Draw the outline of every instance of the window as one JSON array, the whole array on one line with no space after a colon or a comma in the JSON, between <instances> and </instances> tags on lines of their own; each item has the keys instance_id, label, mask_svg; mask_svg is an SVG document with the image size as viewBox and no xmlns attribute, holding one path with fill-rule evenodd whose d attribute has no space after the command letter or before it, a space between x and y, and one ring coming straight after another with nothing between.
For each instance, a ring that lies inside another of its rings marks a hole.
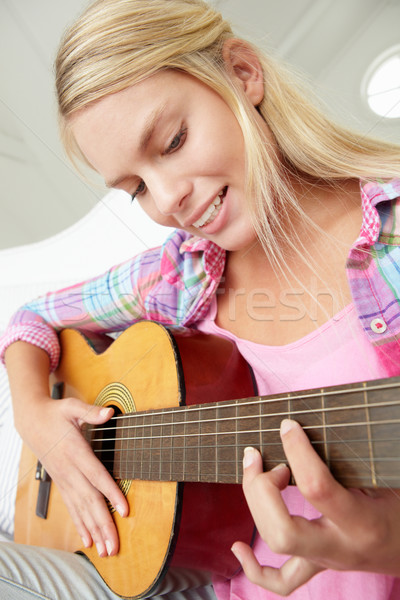
<instances>
[{"instance_id":1,"label":"window","mask_svg":"<svg viewBox=\"0 0 400 600\"><path fill-rule=\"evenodd\" d=\"M362 94L369 107L375 114L388 119L400 118L400 44L389 49L378 57L372 64L368 70L364 79L362 87Z\"/></svg>"}]
</instances>

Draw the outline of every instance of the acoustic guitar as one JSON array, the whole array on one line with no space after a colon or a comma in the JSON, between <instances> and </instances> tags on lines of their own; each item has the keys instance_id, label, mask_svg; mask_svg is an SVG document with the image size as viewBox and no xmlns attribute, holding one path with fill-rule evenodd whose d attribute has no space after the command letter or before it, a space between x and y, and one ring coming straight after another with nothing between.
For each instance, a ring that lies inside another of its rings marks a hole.
<instances>
[{"instance_id":1,"label":"acoustic guitar","mask_svg":"<svg viewBox=\"0 0 400 600\"><path fill-rule=\"evenodd\" d=\"M113 512L120 539L120 551L116 557L100 558L94 548L84 548L58 492L41 465L25 445L21 457L16 507L15 538L17 542L81 552L89 558L112 591L122 597L139 598L154 591L170 566L196 568L231 578L239 568L230 550L232 543L239 539L250 543L254 534L254 525L241 489L243 448L253 445L261 450L266 470L286 460L278 435L282 418L294 418L304 427L315 449L341 483L354 487L400 487L400 401L398 395L400 378L388 379L266 397L257 396L252 371L230 340L189 330L166 328L153 322L139 322L127 329L103 352L97 353L80 333L67 329L60 333L62 358L56 374L55 397L75 396L88 403L114 407L116 413L105 426L85 426L83 433L96 454L117 481L126 495L130 508L129 516L123 519Z\"/></svg>"}]
</instances>

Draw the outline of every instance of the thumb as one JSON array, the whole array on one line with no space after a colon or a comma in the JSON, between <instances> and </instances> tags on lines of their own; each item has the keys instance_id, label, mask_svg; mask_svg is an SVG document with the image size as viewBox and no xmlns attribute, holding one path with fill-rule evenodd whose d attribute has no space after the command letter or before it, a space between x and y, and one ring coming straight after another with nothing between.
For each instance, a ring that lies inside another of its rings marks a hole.
<instances>
[{"instance_id":1,"label":"thumb","mask_svg":"<svg viewBox=\"0 0 400 600\"><path fill-rule=\"evenodd\" d=\"M84 402L76 398L68 398L64 406L67 414L71 420L76 422L79 427L86 423L95 425L104 423L110 419L114 412L113 408L94 405Z\"/></svg>"},{"instance_id":2,"label":"thumb","mask_svg":"<svg viewBox=\"0 0 400 600\"><path fill-rule=\"evenodd\" d=\"M107 421L113 416L114 412L113 408L109 407L103 407L94 405L86 406L86 412L82 416L80 421L79 419L79 424L81 425L85 422L93 425L105 423Z\"/></svg>"}]
</instances>

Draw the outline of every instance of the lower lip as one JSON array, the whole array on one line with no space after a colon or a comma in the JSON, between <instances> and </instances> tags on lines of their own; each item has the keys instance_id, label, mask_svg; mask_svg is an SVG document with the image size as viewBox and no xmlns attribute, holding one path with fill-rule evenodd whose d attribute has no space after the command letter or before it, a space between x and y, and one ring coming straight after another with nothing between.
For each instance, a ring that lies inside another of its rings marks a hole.
<instances>
[{"instance_id":1,"label":"lower lip","mask_svg":"<svg viewBox=\"0 0 400 600\"><path fill-rule=\"evenodd\" d=\"M222 200L222 205L221 205L218 213L212 222L206 225L202 226L198 228L201 232L208 234L214 234L218 232L225 224L227 219L227 199L229 191L228 187L227 190Z\"/></svg>"}]
</instances>

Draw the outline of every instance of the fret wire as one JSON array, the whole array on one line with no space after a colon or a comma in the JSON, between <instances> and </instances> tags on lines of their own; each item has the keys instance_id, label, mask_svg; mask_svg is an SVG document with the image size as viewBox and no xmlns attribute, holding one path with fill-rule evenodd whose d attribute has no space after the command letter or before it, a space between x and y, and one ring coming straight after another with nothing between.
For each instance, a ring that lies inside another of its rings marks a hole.
<instances>
[{"instance_id":1,"label":"fret wire","mask_svg":"<svg viewBox=\"0 0 400 600\"><path fill-rule=\"evenodd\" d=\"M143 460L141 461L140 474L141 478L143 478ZM143 436L142 437L138 439L141 439L142 441L141 446L141 450L142 460L143 458L143 449L144 451L143 442Z\"/></svg>"},{"instance_id":2,"label":"fret wire","mask_svg":"<svg viewBox=\"0 0 400 600\"><path fill-rule=\"evenodd\" d=\"M363 393L365 406L367 425L366 424L368 435L368 440L369 458L370 464L371 474L372 486L377 487L374 459L373 454L373 450L371 434L371 428L368 401L367 393L366 388ZM365 388L365 383L363 387Z\"/></svg>"},{"instance_id":3,"label":"fret wire","mask_svg":"<svg viewBox=\"0 0 400 600\"><path fill-rule=\"evenodd\" d=\"M317 429L317 430L342 428L366 425L366 422L358 421L360 422L346 423L337 423L326 425L307 425L302 428L307 431ZM392 420L369 421L370 425L400 424L400 419L396 419ZM272 433L279 432L280 428L273 428L269 429L262 429L261 433ZM231 435L238 432L237 431L220 432L218 436ZM257 430L243 430L239 432L243 434L256 433L260 432ZM204 433L199 433L200 437L205 437L212 434L206 432ZM108 438L109 441L114 441L117 439L132 439L122 437L120 438ZM178 437L194 437L198 434L187 434L183 436ZM153 436L154 438L161 439L171 436L168 436L159 435L161 436ZM149 436L142 436L144 437L137 436L137 439L149 439ZM102 441L102 438L93 438L93 441ZM202 421L198 421L201 426Z\"/></svg>"},{"instance_id":4,"label":"fret wire","mask_svg":"<svg viewBox=\"0 0 400 600\"><path fill-rule=\"evenodd\" d=\"M219 472L218 468L221 461L219 459L218 452L219 446L216 442L215 445L215 455L216 475L216 481L220 480L219 479ZM219 411L219 407L217 404L216 411L216 424L215 439L217 442L219 431L219 416L218 418Z\"/></svg>"},{"instance_id":5,"label":"fret wire","mask_svg":"<svg viewBox=\"0 0 400 600\"><path fill-rule=\"evenodd\" d=\"M329 461L329 456L327 442L326 418L325 409L325 400L324 391L325 390L321 389L321 394L322 416L322 420L324 428L323 429L324 451L325 457L325 461L328 467L330 466Z\"/></svg>"},{"instance_id":6,"label":"fret wire","mask_svg":"<svg viewBox=\"0 0 400 600\"><path fill-rule=\"evenodd\" d=\"M252 398L243 398L243 403L249 406L256 404L265 402L269 405L289 399L290 394L287 396L278 397L270 396L259 396ZM364 393L363 383L360 388L350 388L335 390L325 390L325 396L332 396L347 395L359 392ZM377 385L371 385L367 387L367 391L380 391L400 387L400 382ZM306 400L312 398L318 398L321 392L311 392L303 395L291 395L294 400ZM154 411L155 414L168 411L177 413L189 410L195 407L187 406L182 407L166 407L158 413ZM196 409L203 411L212 409L217 403L208 403L196 406ZM233 401L226 401L219 404L225 408L234 407L238 400ZM122 420L134 416L135 412L116 416L111 418ZM387 405L400 404L400 400L387 403L382 403L382 406ZM344 408L354 408L352 405Z\"/></svg>"},{"instance_id":7,"label":"fret wire","mask_svg":"<svg viewBox=\"0 0 400 600\"><path fill-rule=\"evenodd\" d=\"M365 409L365 404L357 404L353 405L338 407L326 407L323 411L320 409L308 409L293 411L291 411L291 417L295 416L312 414L314 415L328 412L343 411L359 409ZM388 402L377 403L373 403L368 406L371 408L381 408L400 405L400 401L386 401ZM148 412L131 413L124 416L135 419L152 414L157 415L157 412L150 411ZM288 412L278 412L276 413L270 413L262 415L263 419L273 418L281 416L285 418L288 416ZM146 423L138 426L134 425L123 425L118 427L119 430L126 429L133 429L136 427L149 427L150 425ZM214 419L200 419L196 421L188 421L189 424L203 423L216 421ZM185 411L178 411L168 410L161 414L178 414ZM254 415L242 415L239 420L254 418ZM232 417L225 417L219 420L222 421L232 421ZM96 427L96 431L107 431L107 428ZM165 423L164 425L174 425L174 420L169 423ZM188 407L185 412L190 412L192 407ZM199 409L196 405L196 410L200 410ZM214 404L211 408L215 408Z\"/></svg>"},{"instance_id":8,"label":"fret wire","mask_svg":"<svg viewBox=\"0 0 400 600\"><path fill-rule=\"evenodd\" d=\"M184 443L183 448L183 479L185 479L185 468L187 461L186 447L186 443ZM184 426L183 428L184 436L186 436L187 418L187 412L188 411L184 412Z\"/></svg>"},{"instance_id":9,"label":"fret wire","mask_svg":"<svg viewBox=\"0 0 400 600\"><path fill-rule=\"evenodd\" d=\"M163 454L163 450L164 450L163 444L161 444L160 449L160 458ZM161 461L160 460L159 475L161 478L162 470L161 465ZM161 414L161 427L163 427L163 414Z\"/></svg>"},{"instance_id":10,"label":"fret wire","mask_svg":"<svg viewBox=\"0 0 400 600\"><path fill-rule=\"evenodd\" d=\"M238 448L239 446L238 441L238 437L237 426L235 428L235 477L237 481L239 477L238 471L239 467L238 462ZM238 402L236 402L235 405L235 423L237 424L238 420Z\"/></svg>"},{"instance_id":11,"label":"fret wire","mask_svg":"<svg viewBox=\"0 0 400 600\"><path fill-rule=\"evenodd\" d=\"M262 405L260 402L259 407L259 419L258 417L259 425L259 448L262 448L263 446L262 423Z\"/></svg>"},{"instance_id":12,"label":"fret wire","mask_svg":"<svg viewBox=\"0 0 400 600\"><path fill-rule=\"evenodd\" d=\"M200 450L201 446L199 443L198 448L198 479L200 476ZM201 431L201 427L202 425L201 420L198 421L199 425L198 433L197 437L200 438L202 433ZM192 437L194 436L189 436Z\"/></svg>"},{"instance_id":13,"label":"fret wire","mask_svg":"<svg viewBox=\"0 0 400 600\"><path fill-rule=\"evenodd\" d=\"M174 436L174 423L172 423L171 428L171 441L170 448L171 466L171 478L172 476L172 460L173 454Z\"/></svg>"}]
</instances>

